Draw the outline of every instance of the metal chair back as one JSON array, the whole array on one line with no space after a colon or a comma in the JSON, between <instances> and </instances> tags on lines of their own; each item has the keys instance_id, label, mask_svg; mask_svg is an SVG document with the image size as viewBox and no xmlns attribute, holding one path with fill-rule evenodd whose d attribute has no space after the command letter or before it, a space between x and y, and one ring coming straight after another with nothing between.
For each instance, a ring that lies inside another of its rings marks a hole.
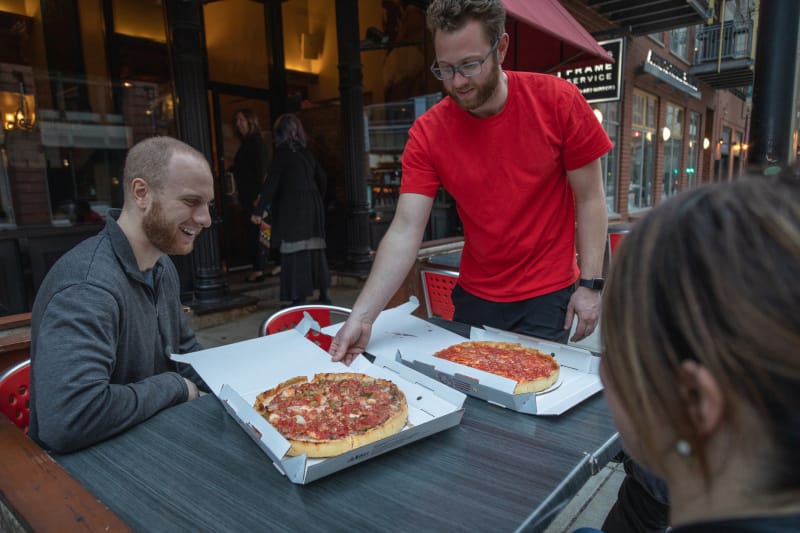
<instances>
[{"instance_id":1,"label":"metal chair back","mask_svg":"<svg viewBox=\"0 0 800 533\"><path fill-rule=\"evenodd\" d=\"M435 316L443 318L448 320L452 320L454 313L454 306L452 302L451 293L458 280L458 272L439 270L422 270L421 275L426 305L429 317Z\"/></svg>"},{"instance_id":2,"label":"metal chair back","mask_svg":"<svg viewBox=\"0 0 800 533\"><path fill-rule=\"evenodd\" d=\"M263 336L294 328L303 318L306 312L322 327L331 325L335 317L346 319L351 313L350 309L343 307L321 304L312 304L290 307L276 312L263 321L259 330L259 336ZM329 350L333 338L321 332L311 330L307 332L306 337L324 350Z\"/></svg>"}]
</instances>

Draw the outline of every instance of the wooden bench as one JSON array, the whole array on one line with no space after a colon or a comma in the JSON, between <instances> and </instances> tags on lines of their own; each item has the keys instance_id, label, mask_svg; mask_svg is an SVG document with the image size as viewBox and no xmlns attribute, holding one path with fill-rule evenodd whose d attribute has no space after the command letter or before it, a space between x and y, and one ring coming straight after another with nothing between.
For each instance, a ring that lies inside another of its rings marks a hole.
<instances>
[{"instance_id":1,"label":"wooden bench","mask_svg":"<svg viewBox=\"0 0 800 533\"><path fill-rule=\"evenodd\" d=\"M0 317L0 374L7 368L19 362L30 358L30 351L31 335L30 331L31 319L31 312L5 316Z\"/></svg>"},{"instance_id":2,"label":"wooden bench","mask_svg":"<svg viewBox=\"0 0 800 533\"><path fill-rule=\"evenodd\" d=\"M130 531L128 527L109 509L59 465L43 450L5 417L0 415L0 531L25 531L48 532L75 531L99 532Z\"/></svg>"}]
</instances>

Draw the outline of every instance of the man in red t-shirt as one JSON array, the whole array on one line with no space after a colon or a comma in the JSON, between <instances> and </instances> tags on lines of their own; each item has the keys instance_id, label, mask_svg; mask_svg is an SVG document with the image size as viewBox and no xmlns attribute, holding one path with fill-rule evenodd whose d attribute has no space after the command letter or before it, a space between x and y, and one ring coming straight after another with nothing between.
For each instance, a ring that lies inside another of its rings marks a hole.
<instances>
[{"instance_id":1,"label":"man in red t-shirt","mask_svg":"<svg viewBox=\"0 0 800 533\"><path fill-rule=\"evenodd\" d=\"M454 320L479 326L488 325L566 343L575 316L577 323L573 341L586 337L596 328L602 285L602 267L607 235L607 215L599 160L613 145L575 85L550 75L502 71L501 65L509 47L509 36L504 32L505 12L499 2L478 8L459 2L433 2L428 10L428 25L433 33L436 61L431 70L442 82L448 96L415 121L402 157L403 173L400 195L394 218L379 247L371 273L349 319L339 331L330 349L334 359L349 362L367 347L373 321L401 285L416 258L436 193L441 185L454 197L464 229L465 242L461 258L458 285L453 292Z\"/></svg>"},{"instance_id":2,"label":"man in red t-shirt","mask_svg":"<svg viewBox=\"0 0 800 533\"><path fill-rule=\"evenodd\" d=\"M401 285L416 258L436 193L441 185L454 197L465 232L458 281L452 295L455 321L480 326L487 325L566 343L575 316L577 323L573 341L589 336L597 325L602 285L602 267L607 236L607 218L600 160L613 146L580 92L568 82L549 75L503 71L501 66L510 44L505 30L505 12L500 1L432 0L427 11L428 28L432 31L436 58L431 70L442 83L448 96L414 122L402 158L403 173L400 195L394 218L379 247L371 273L348 318L331 344L332 360L349 363L366 349L374 320ZM642 471L621 495L607 524L609 531L663 530L666 523L666 497L642 482L664 483Z\"/></svg>"}]
</instances>

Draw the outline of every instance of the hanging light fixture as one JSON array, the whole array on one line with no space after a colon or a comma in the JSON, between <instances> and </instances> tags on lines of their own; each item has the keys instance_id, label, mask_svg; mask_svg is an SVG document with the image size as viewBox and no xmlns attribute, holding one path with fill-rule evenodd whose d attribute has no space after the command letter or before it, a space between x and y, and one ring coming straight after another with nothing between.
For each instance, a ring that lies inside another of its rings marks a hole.
<instances>
[{"instance_id":1,"label":"hanging light fixture","mask_svg":"<svg viewBox=\"0 0 800 533\"><path fill-rule=\"evenodd\" d=\"M24 77L21 71L14 71L14 75L17 77L19 88L19 106L13 116L13 123L16 128L24 130L29 130L33 129L35 122L35 114L29 110L25 93Z\"/></svg>"}]
</instances>

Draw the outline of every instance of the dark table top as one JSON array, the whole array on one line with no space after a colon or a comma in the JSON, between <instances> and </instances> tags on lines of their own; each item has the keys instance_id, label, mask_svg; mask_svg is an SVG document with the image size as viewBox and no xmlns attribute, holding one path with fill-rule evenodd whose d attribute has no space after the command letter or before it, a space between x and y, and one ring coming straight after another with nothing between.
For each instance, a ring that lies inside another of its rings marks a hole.
<instances>
[{"instance_id":1,"label":"dark table top","mask_svg":"<svg viewBox=\"0 0 800 533\"><path fill-rule=\"evenodd\" d=\"M294 484L280 474L268 458L225 411L217 398L211 395L170 408L125 433L77 453L53 456L59 463L136 531L360 531L543 530L593 473L619 452L620 446L604 398L599 393L557 417L524 415L468 396L461 424L305 485ZM452 323L435 322L459 333Z\"/></svg>"},{"instance_id":2,"label":"dark table top","mask_svg":"<svg viewBox=\"0 0 800 533\"><path fill-rule=\"evenodd\" d=\"M136 531L242 531L246 530L361 531L455 530L459 529L511 531L527 523L526 529L541 530L568 501L596 469L616 454L620 447L603 398L598 394L558 418L538 417L514 412L468 397L462 424L303 486L284 478L212 395L164 411L122 435L74 454L54 456L58 462Z\"/></svg>"}]
</instances>

